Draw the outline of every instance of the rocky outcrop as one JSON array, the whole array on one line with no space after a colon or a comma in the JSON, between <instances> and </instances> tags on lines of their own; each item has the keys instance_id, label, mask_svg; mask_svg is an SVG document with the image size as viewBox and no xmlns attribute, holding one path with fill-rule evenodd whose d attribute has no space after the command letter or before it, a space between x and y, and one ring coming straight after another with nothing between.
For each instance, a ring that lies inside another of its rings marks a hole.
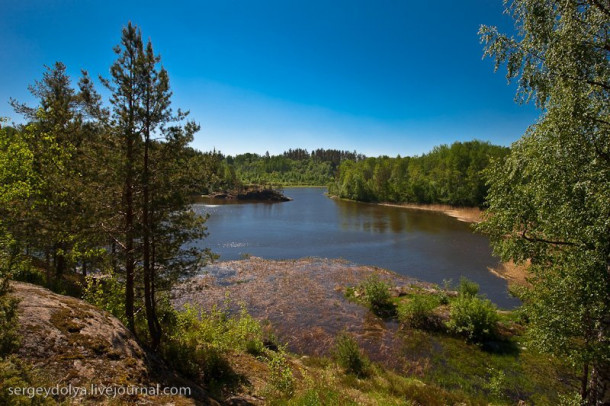
<instances>
[{"instance_id":1,"label":"rocky outcrop","mask_svg":"<svg viewBox=\"0 0 610 406\"><path fill-rule=\"evenodd\" d=\"M190 387L191 397L170 394L158 396L128 393L116 397L121 403L172 404L180 405L201 404L217 404L200 388L179 378L161 362L142 348L133 335L121 322L110 314L76 298L59 295L39 286L24 283L12 282L13 295L19 299L19 317L21 345L17 355L38 371L43 371L45 386L55 386L87 389L87 394L54 398L58 401L67 401L76 404L117 404L117 399L110 396L91 393L92 385L98 388L113 387L117 388L168 387Z\"/></svg>"},{"instance_id":2,"label":"rocky outcrop","mask_svg":"<svg viewBox=\"0 0 610 406\"><path fill-rule=\"evenodd\" d=\"M263 189L261 190L254 190L243 193L238 194L237 197L238 200L251 200L260 201L283 202L292 200L291 198L287 197L282 193L278 191L269 189Z\"/></svg>"}]
</instances>

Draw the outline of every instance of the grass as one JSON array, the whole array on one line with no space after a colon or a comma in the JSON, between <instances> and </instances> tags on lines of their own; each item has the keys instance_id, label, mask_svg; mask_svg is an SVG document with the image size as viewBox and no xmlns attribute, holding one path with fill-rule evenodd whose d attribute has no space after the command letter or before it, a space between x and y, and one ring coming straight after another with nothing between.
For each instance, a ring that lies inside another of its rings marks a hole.
<instances>
[{"instance_id":1,"label":"grass","mask_svg":"<svg viewBox=\"0 0 610 406\"><path fill-rule=\"evenodd\" d=\"M505 351L490 352L456 338L442 335L422 334L417 339L428 343L419 343L430 349L427 356L430 361L429 366L423 375L423 380L437 385L449 391L461 391L467 396L475 399L480 398L487 402L514 404L521 400L530 400L537 404L557 404L558 399L557 395L570 389L561 382L570 377L569 367L551 358L525 351Z\"/></svg>"},{"instance_id":2,"label":"grass","mask_svg":"<svg viewBox=\"0 0 610 406\"><path fill-rule=\"evenodd\" d=\"M468 397L458 394L453 394L438 387L429 385L416 378L401 375L383 368L378 365L372 364L366 378L351 374L345 374L341 368L327 359L311 358L304 365L310 377L305 379L305 384L295 395L292 399L272 402L270 404L285 405L435 405L457 404L468 401Z\"/></svg>"},{"instance_id":3,"label":"grass","mask_svg":"<svg viewBox=\"0 0 610 406\"><path fill-rule=\"evenodd\" d=\"M498 311L498 335L479 344L472 343L461 336L454 336L448 328L439 328L439 320L448 318L450 306L462 299L474 300L477 296L473 287L469 285L462 296L454 297L442 291L432 293L416 289L405 296L391 299L398 309L399 317L410 304L416 308L423 308L423 315L437 320L431 324L417 325L403 323L401 332L402 354L406 359L405 370L399 373L368 361L364 373L357 374L348 366L366 357L354 341L343 334L338 337L334 359L309 357L303 364L305 379L295 382L294 395L290 398L272 400L269 404L286 405L437 405L455 404L476 405L510 405L524 401L528 404L555 405L572 396L577 386L576 372L561 360L525 349L522 335L524 320L519 311ZM346 295L360 302L357 296L359 288L346 290ZM340 347L343 355L336 355ZM316 379L307 379L308 374Z\"/></svg>"},{"instance_id":4,"label":"grass","mask_svg":"<svg viewBox=\"0 0 610 406\"><path fill-rule=\"evenodd\" d=\"M410 289L407 295L393 299L402 328L402 353L408 361L406 376L418 379L430 391L432 387L437 388L439 399L459 398L466 399L466 404L514 404L522 400L535 404L558 404L563 397L570 397L577 385L576 372L572 367L558 359L527 350L523 335L528 321L520 311L500 311L478 296L478 285L461 279L457 295L440 289L435 293L416 288ZM419 404L433 404L437 400L421 398L422 394L411 386L407 399L418 397ZM366 305L359 297L359 288L346 289L346 297Z\"/></svg>"},{"instance_id":5,"label":"grass","mask_svg":"<svg viewBox=\"0 0 610 406\"><path fill-rule=\"evenodd\" d=\"M526 321L519 311L497 311L497 337L486 337L479 345L469 342L460 336L455 336L447 326L452 307L465 298L473 301L477 296L475 286L465 284L461 295L455 298L451 292L412 287L402 297L390 297L389 285L377 278L371 278L360 285L346 290L346 296L371 309L394 309L392 317L401 321L399 354L405 359L404 365L393 371L370 361L354 339L344 334L337 336L334 357L308 357L288 353L273 337L265 326L248 314L245 308L235 312L229 312L229 304L206 311L195 307L187 307L184 311L172 313L170 336L162 349L164 357L171 366L190 379L204 384L209 392L220 400L237 392L265 398L265 405L377 405L516 404L523 400L528 404L558 405L562 396L570 396L577 384L574 371L558 359L538 354L524 348L522 335ZM53 320L68 336L78 336L87 312L71 310L58 313ZM7 363L6 368L11 377L21 374L17 368ZM107 346L101 344L91 347L103 356ZM387 317L390 312L380 313Z\"/></svg>"},{"instance_id":6,"label":"grass","mask_svg":"<svg viewBox=\"0 0 610 406\"><path fill-rule=\"evenodd\" d=\"M525 320L519 310L498 312L494 309L493 323L498 326L495 334L482 337L478 344L460 335L455 336L450 328L441 329L429 328L427 324L403 323L403 345L402 352L409 361L411 375L419 377L425 384L436 386L452 394L464 396L471 403L515 404L522 400L535 404L551 405L558 404L561 396L569 395L575 390L577 382L575 371L568 365L560 360L525 349L523 334ZM417 291L397 300L399 313L404 318L405 310L410 308L427 316L445 313L444 318L450 317L451 307L465 301L479 300L472 285L468 285L458 296L448 298L449 305L441 305L443 292L433 295ZM445 321L445 326L450 327L452 323Z\"/></svg>"}]
</instances>

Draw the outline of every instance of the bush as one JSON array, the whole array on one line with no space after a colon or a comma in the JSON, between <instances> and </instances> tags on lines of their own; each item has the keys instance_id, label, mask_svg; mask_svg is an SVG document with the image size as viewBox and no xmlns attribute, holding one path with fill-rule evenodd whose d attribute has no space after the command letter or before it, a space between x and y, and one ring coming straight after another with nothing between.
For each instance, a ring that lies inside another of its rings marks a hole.
<instances>
[{"instance_id":1,"label":"bush","mask_svg":"<svg viewBox=\"0 0 610 406\"><path fill-rule=\"evenodd\" d=\"M15 269L12 278L14 280L44 286L46 285L46 278L44 274L39 270L32 267L22 267L19 269Z\"/></svg>"},{"instance_id":2,"label":"bush","mask_svg":"<svg viewBox=\"0 0 610 406\"><path fill-rule=\"evenodd\" d=\"M205 383L214 387L221 387L227 384L232 384L236 377L234 372L226 357L226 352L213 345L201 344L196 348L195 355L195 360L197 360L197 365L203 376L203 380Z\"/></svg>"},{"instance_id":3,"label":"bush","mask_svg":"<svg viewBox=\"0 0 610 406\"><path fill-rule=\"evenodd\" d=\"M100 277L87 276L85 279L85 284L83 288L83 299L88 302L101 309L107 311L120 320L123 324L127 324L125 313L125 285L117 276L112 273L108 273L107 275Z\"/></svg>"},{"instance_id":4,"label":"bush","mask_svg":"<svg viewBox=\"0 0 610 406\"><path fill-rule=\"evenodd\" d=\"M165 359L176 368L191 377L202 379L208 383L213 380L217 383L230 382L233 376L231 369L226 359L226 354L231 351L243 351L259 355L263 350L263 335L261 325L242 307L238 315L232 315L226 310L222 310L215 306L210 312L204 312L192 306L187 306L184 311L174 313L175 320L171 329L166 330L172 333L163 344L162 349Z\"/></svg>"},{"instance_id":5,"label":"bush","mask_svg":"<svg viewBox=\"0 0 610 406\"><path fill-rule=\"evenodd\" d=\"M499 319L496 307L488 299L481 299L475 296L460 295L452 304L450 312L450 319L447 326L450 330L465 337L469 341L479 343L489 339L493 339L496 335L496 325Z\"/></svg>"},{"instance_id":6,"label":"bush","mask_svg":"<svg viewBox=\"0 0 610 406\"><path fill-rule=\"evenodd\" d=\"M294 393L295 387L295 383L291 368L285 356L283 351L278 352L268 351L267 353L269 357L269 367L271 371L270 380L272 387L284 396L291 397Z\"/></svg>"},{"instance_id":7,"label":"bush","mask_svg":"<svg viewBox=\"0 0 610 406\"><path fill-rule=\"evenodd\" d=\"M476 282L471 281L464 277L460 277L460 282L458 288L458 295L464 297L476 297L479 291L479 286Z\"/></svg>"},{"instance_id":8,"label":"bush","mask_svg":"<svg viewBox=\"0 0 610 406\"><path fill-rule=\"evenodd\" d=\"M369 362L365 355L361 351L356 341L346 333L343 332L337 336L335 345L334 354L338 364L348 373L358 376L366 376L368 368Z\"/></svg>"},{"instance_id":9,"label":"bush","mask_svg":"<svg viewBox=\"0 0 610 406\"><path fill-rule=\"evenodd\" d=\"M174 311L165 317L170 323L163 329L170 335L161 343L161 349L164 359L174 368L193 380L203 382L214 395L233 390L243 381L232 368L228 360L231 353L244 352L257 356L268 364L271 372L269 380L270 386L283 397L293 396L295 383L285 353L272 336L261 324L249 314L243 304L238 312L230 311L230 302L228 298L223 307L215 306L209 311L204 311L197 307L187 305L183 311Z\"/></svg>"},{"instance_id":10,"label":"bush","mask_svg":"<svg viewBox=\"0 0 610 406\"><path fill-rule=\"evenodd\" d=\"M32 366L19 359L16 355L12 355L0 359L0 404L7 406L18 406L27 405L31 406L38 405L57 405L59 402L50 397L46 398L40 395L36 395L35 392L29 392L42 385L43 383L35 379L33 375L39 375L39 371L34 370ZM11 388L26 388L26 394L17 395Z\"/></svg>"},{"instance_id":11,"label":"bush","mask_svg":"<svg viewBox=\"0 0 610 406\"><path fill-rule=\"evenodd\" d=\"M365 295L365 299L368 306L373 313L381 317L392 317L395 313L395 306L391 301L391 297L389 293L389 288L388 284L380 280L378 275L375 274L366 279L362 285L363 290Z\"/></svg>"},{"instance_id":12,"label":"bush","mask_svg":"<svg viewBox=\"0 0 610 406\"><path fill-rule=\"evenodd\" d=\"M437 299L432 296L415 295L410 301L399 306L398 311L398 317L400 322L409 327L421 329L428 329L435 328L438 323L437 318L433 311L438 305Z\"/></svg>"},{"instance_id":13,"label":"bush","mask_svg":"<svg viewBox=\"0 0 610 406\"><path fill-rule=\"evenodd\" d=\"M8 279L0 279L0 358L11 353L16 350L19 344L18 323L18 319L17 310L18 300L9 295L10 289Z\"/></svg>"}]
</instances>

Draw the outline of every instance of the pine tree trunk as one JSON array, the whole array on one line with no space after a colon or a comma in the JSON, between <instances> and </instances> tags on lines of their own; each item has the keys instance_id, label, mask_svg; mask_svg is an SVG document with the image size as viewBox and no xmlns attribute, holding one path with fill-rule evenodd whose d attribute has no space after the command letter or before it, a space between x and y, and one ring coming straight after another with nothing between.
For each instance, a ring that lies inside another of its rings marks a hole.
<instances>
[{"instance_id":1,"label":"pine tree trunk","mask_svg":"<svg viewBox=\"0 0 610 406\"><path fill-rule=\"evenodd\" d=\"M116 275L118 271L117 252L116 247L116 243L113 239L111 242L111 257L112 269L115 275Z\"/></svg>"},{"instance_id":2,"label":"pine tree trunk","mask_svg":"<svg viewBox=\"0 0 610 406\"><path fill-rule=\"evenodd\" d=\"M581 379L581 387L580 394L583 401L586 401L588 394L589 371L589 364L585 363L583 367L583 373Z\"/></svg>"},{"instance_id":3,"label":"pine tree trunk","mask_svg":"<svg viewBox=\"0 0 610 406\"><path fill-rule=\"evenodd\" d=\"M65 243L58 243L55 247L54 259L55 271L55 282L59 284L67 268L67 262L65 254L67 247Z\"/></svg>"},{"instance_id":4,"label":"pine tree trunk","mask_svg":"<svg viewBox=\"0 0 610 406\"><path fill-rule=\"evenodd\" d=\"M589 398L585 400L588 405L610 405L610 362L603 360L596 360L593 364L589 384ZM601 325L598 332L597 337L598 342L603 343L607 342L610 336L610 314L606 314L601 321ZM608 280L610 280L610 256L607 260L606 271L608 275Z\"/></svg>"},{"instance_id":5,"label":"pine tree trunk","mask_svg":"<svg viewBox=\"0 0 610 406\"><path fill-rule=\"evenodd\" d=\"M125 296L125 310L128 327L135 335L134 300L134 278L135 272L134 249L134 230L133 226L134 220L133 193L133 168L132 164L133 156L133 139L127 139L127 149L126 153L127 167L124 191L124 229L126 237L125 248L125 281L126 285Z\"/></svg>"},{"instance_id":6,"label":"pine tree trunk","mask_svg":"<svg viewBox=\"0 0 610 406\"><path fill-rule=\"evenodd\" d=\"M589 379L589 391L586 399L584 399L586 404L591 406L610 405L610 388L609 384L610 376L610 365L606 362L597 362L592 365L591 372Z\"/></svg>"},{"instance_id":7,"label":"pine tree trunk","mask_svg":"<svg viewBox=\"0 0 610 406\"><path fill-rule=\"evenodd\" d=\"M45 257L46 275L46 279L47 287L51 287L52 279L51 269L50 252L48 246L45 250Z\"/></svg>"},{"instance_id":8,"label":"pine tree trunk","mask_svg":"<svg viewBox=\"0 0 610 406\"><path fill-rule=\"evenodd\" d=\"M158 316L156 305L156 248L155 233L151 231L151 259L150 263L151 269L151 293L153 314L155 315L154 320L156 325L156 329L158 336L159 344L162 337L163 331L161 325L159 321ZM154 208L151 204L151 213L150 211L151 220L154 221Z\"/></svg>"},{"instance_id":9,"label":"pine tree trunk","mask_svg":"<svg viewBox=\"0 0 610 406\"><path fill-rule=\"evenodd\" d=\"M142 248L143 260L144 291L145 301L145 308L148 327L151 339L151 345L153 349L158 348L160 337L155 321L156 317L153 304L155 300L152 288L152 278L153 278L151 266L151 235L150 230L151 222L149 210L150 205L149 186L149 136L147 132L144 147L143 187L143 205L142 209L143 237L143 244Z\"/></svg>"},{"instance_id":10,"label":"pine tree trunk","mask_svg":"<svg viewBox=\"0 0 610 406\"><path fill-rule=\"evenodd\" d=\"M596 365L597 384L596 385L597 392L596 396L596 400L598 405L610 405L610 365L607 361Z\"/></svg>"}]
</instances>

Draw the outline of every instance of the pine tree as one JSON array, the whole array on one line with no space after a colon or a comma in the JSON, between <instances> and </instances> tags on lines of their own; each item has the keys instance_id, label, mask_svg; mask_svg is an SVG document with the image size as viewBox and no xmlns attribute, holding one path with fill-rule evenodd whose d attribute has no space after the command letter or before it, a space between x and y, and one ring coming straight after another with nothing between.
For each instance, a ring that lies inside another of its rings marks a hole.
<instances>
[{"instance_id":1,"label":"pine tree","mask_svg":"<svg viewBox=\"0 0 610 406\"><path fill-rule=\"evenodd\" d=\"M17 112L23 114L29 122L19 129L33 156L33 170L37 185L36 193L29 196L26 203L28 207L16 216L19 226L13 231L20 241L26 242L26 249L36 256L44 252L48 285L62 285L65 273L74 270L88 259L100 254L96 247L99 233L93 223L95 219L92 209L94 200L87 179L95 165L92 161L92 143L98 134L94 120L89 113L98 96L90 85L86 72L80 82L82 89L78 92L72 87L64 65L58 62L44 73L42 80L29 87L32 94L38 98L38 106L32 108L12 100L13 105Z\"/></svg>"},{"instance_id":2,"label":"pine tree","mask_svg":"<svg viewBox=\"0 0 610 406\"><path fill-rule=\"evenodd\" d=\"M126 318L129 329L135 332L135 310L136 234L137 213L136 208L136 175L138 162L137 158L142 144L138 120L138 113L141 108L141 84L139 80L139 72L141 68L143 48L141 34L137 28L130 23L122 31L121 44L113 49L118 57L110 69L112 77L111 81L103 81L107 88L112 92L111 103L113 107L113 118L118 143L121 148L121 166L118 170L122 185L121 210L122 214L121 229L121 239L115 239L122 250L124 259L125 287L126 294L125 303Z\"/></svg>"},{"instance_id":3,"label":"pine tree","mask_svg":"<svg viewBox=\"0 0 610 406\"><path fill-rule=\"evenodd\" d=\"M155 54L150 40L144 47L139 29L130 23L123 31L121 43L115 50L118 57L111 69L112 79L104 82L112 92L114 134L121 148L119 178L123 190L120 203L122 216L111 233L121 249L126 286L125 303L126 319L131 330L136 331L135 311L139 298L135 292L140 280L143 285L143 304L152 348L159 346L162 335L157 309L159 287L167 293L179 276L199 268L209 251L184 247L187 243L205 237L204 219L189 210L191 196L195 193L188 178L188 144L200 127L192 122L182 123L189 114L179 110L174 114L171 109L171 94L167 71L160 66L160 57Z\"/></svg>"}]
</instances>

